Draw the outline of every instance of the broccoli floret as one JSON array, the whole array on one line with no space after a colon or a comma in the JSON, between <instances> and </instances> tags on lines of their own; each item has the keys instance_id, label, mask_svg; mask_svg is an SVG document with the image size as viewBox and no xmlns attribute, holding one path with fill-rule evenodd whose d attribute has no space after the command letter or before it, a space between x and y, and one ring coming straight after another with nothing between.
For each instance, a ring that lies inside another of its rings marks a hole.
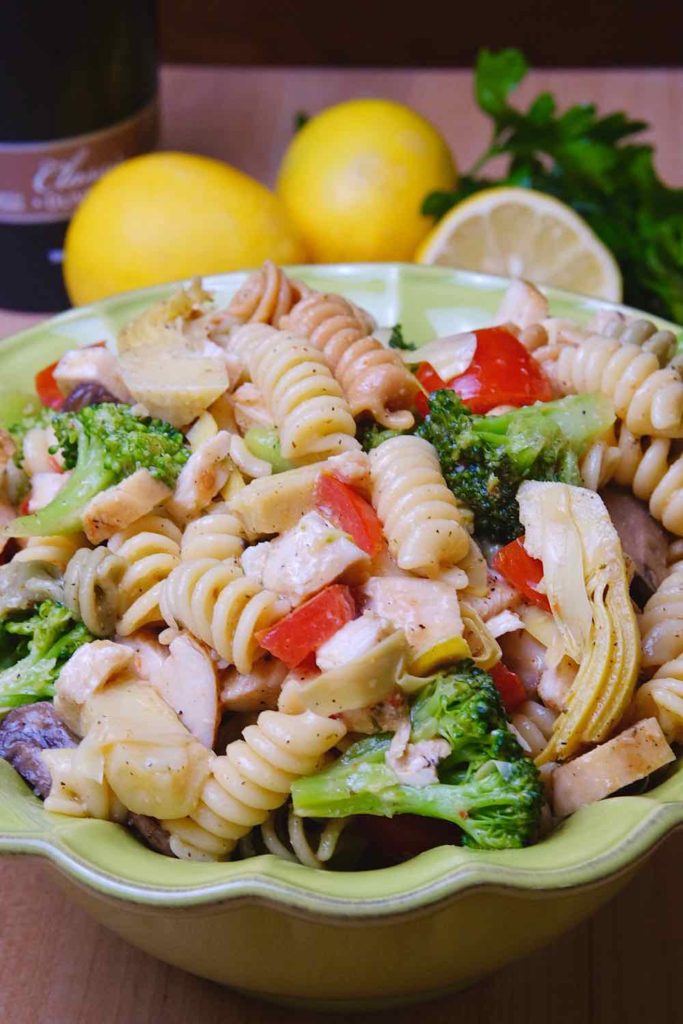
<instances>
[{"instance_id":1,"label":"broccoli floret","mask_svg":"<svg viewBox=\"0 0 683 1024\"><path fill-rule=\"evenodd\" d=\"M400 783L385 761L391 738L380 734L357 742L336 762L321 773L297 780L291 789L295 814L305 817L339 818L357 814L366 814L392 817L398 814L414 814L451 821L462 829L464 845L481 849L500 849L521 847L533 841L537 834L543 798L538 772L532 761L522 758L511 762L490 760L465 773L454 783L436 783L418 787Z\"/></svg>"},{"instance_id":2,"label":"broccoli floret","mask_svg":"<svg viewBox=\"0 0 683 1024\"><path fill-rule=\"evenodd\" d=\"M183 434L166 422L149 417L138 417L127 405L105 403L84 408L78 412L57 414L51 420L67 469L73 469L71 477L52 502L35 514L15 519L5 528L4 535L17 537L72 534L81 530L83 512L89 501L99 493L140 469L148 469L153 476L172 487L189 456Z\"/></svg>"},{"instance_id":3,"label":"broccoli floret","mask_svg":"<svg viewBox=\"0 0 683 1024\"><path fill-rule=\"evenodd\" d=\"M520 745L510 731L499 694L489 674L479 668L470 660L463 660L453 669L438 674L421 690L411 708L411 728L413 741L432 739L440 736L448 741L451 747L451 755L440 765L440 776L462 764L475 765L489 760L514 759L523 756Z\"/></svg>"},{"instance_id":4,"label":"broccoli floret","mask_svg":"<svg viewBox=\"0 0 683 1024\"><path fill-rule=\"evenodd\" d=\"M392 737L383 733L355 743L339 760L321 773L297 781L292 788L293 808L298 815L327 818L364 814L394 817L398 814L414 814L451 821L462 829L464 845L492 849L519 847L533 841L537 833L543 801L543 789L538 772L508 728L504 710L492 678L468 659L452 670L440 673L427 683L411 707L411 743L441 737L449 742L452 751L438 766L438 782L419 787L402 783L386 760Z\"/></svg>"},{"instance_id":5,"label":"broccoli floret","mask_svg":"<svg viewBox=\"0 0 683 1024\"><path fill-rule=\"evenodd\" d=\"M406 431L385 428L373 421L365 421L358 425L356 436L364 451L368 452L377 447L382 443L390 438L404 434Z\"/></svg>"},{"instance_id":6,"label":"broccoli floret","mask_svg":"<svg viewBox=\"0 0 683 1024\"><path fill-rule=\"evenodd\" d=\"M69 610L60 604L47 600L27 614L17 618L7 618L0 623L0 714L14 707L52 697L56 680L62 666L81 645L94 639L83 624L75 622Z\"/></svg>"},{"instance_id":7,"label":"broccoli floret","mask_svg":"<svg viewBox=\"0 0 683 1024\"><path fill-rule=\"evenodd\" d=\"M13 458L17 467L22 468L24 455L24 440L28 431L36 427L48 427L55 415L54 410L38 404L37 401L29 401L25 407L21 418L9 425L9 432L14 442L15 450Z\"/></svg>"},{"instance_id":8,"label":"broccoli floret","mask_svg":"<svg viewBox=\"0 0 683 1024\"><path fill-rule=\"evenodd\" d=\"M595 438L605 433L614 421L614 409L604 395L577 395L546 403L539 403L497 416L476 416L470 412L455 393L449 390L440 390L429 397L429 414L417 432L432 443L437 451L445 479L456 498L474 512L476 534L493 541L507 542L522 534L516 497L519 485L526 479L582 484L577 459Z\"/></svg>"}]
</instances>

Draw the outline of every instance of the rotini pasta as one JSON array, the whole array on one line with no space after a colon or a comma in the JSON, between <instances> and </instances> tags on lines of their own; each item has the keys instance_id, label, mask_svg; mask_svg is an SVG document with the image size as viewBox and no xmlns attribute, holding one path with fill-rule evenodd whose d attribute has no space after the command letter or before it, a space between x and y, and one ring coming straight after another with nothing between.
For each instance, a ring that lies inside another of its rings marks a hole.
<instances>
[{"instance_id":1,"label":"rotini pasta","mask_svg":"<svg viewBox=\"0 0 683 1024\"><path fill-rule=\"evenodd\" d=\"M678 658L683 654L683 561L675 560L667 576L646 604L639 621L642 639L642 667L647 670L658 669L666 663ZM678 551L674 549L674 559Z\"/></svg>"},{"instance_id":2,"label":"rotini pasta","mask_svg":"<svg viewBox=\"0 0 683 1024\"><path fill-rule=\"evenodd\" d=\"M543 753L552 735L554 723L557 717L557 713L539 702L534 700L526 700L511 716L511 722L527 754L534 759Z\"/></svg>"},{"instance_id":3,"label":"rotini pasta","mask_svg":"<svg viewBox=\"0 0 683 1024\"><path fill-rule=\"evenodd\" d=\"M78 549L88 544L85 538L81 533L76 535L61 535L41 537L32 537L27 540L25 547L14 555L14 560L20 562L40 561L49 563L64 571L70 560Z\"/></svg>"},{"instance_id":4,"label":"rotini pasta","mask_svg":"<svg viewBox=\"0 0 683 1024\"><path fill-rule=\"evenodd\" d=\"M311 294L311 290L303 282L290 278L270 260L266 260L261 268L253 273L249 277L232 298L227 308L227 312L241 323L262 323L278 326L280 319L289 312L299 300Z\"/></svg>"},{"instance_id":5,"label":"rotini pasta","mask_svg":"<svg viewBox=\"0 0 683 1024\"><path fill-rule=\"evenodd\" d=\"M611 439L596 441L590 445L581 458L579 465L583 486L596 492L613 478L619 466L620 458L620 453L616 444L611 443Z\"/></svg>"},{"instance_id":6,"label":"rotini pasta","mask_svg":"<svg viewBox=\"0 0 683 1024\"><path fill-rule=\"evenodd\" d=\"M308 339L315 348L322 352L342 387L354 416L368 413L384 426L396 429L408 429L414 421L410 410L418 389L415 377L407 368L398 354L372 336L373 322L367 314L340 296L315 293L301 300L281 322L279 326Z\"/></svg>"},{"instance_id":7,"label":"rotini pasta","mask_svg":"<svg viewBox=\"0 0 683 1024\"><path fill-rule=\"evenodd\" d=\"M463 525L456 501L444 481L435 450L429 442L421 438L406 435L391 438L370 452L372 488L372 502L383 525L391 553L400 568L426 576L437 576L442 568L454 565L469 552L469 536Z\"/></svg>"},{"instance_id":8,"label":"rotini pasta","mask_svg":"<svg viewBox=\"0 0 683 1024\"><path fill-rule=\"evenodd\" d=\"M232 342L235 351L243 354L253 381L261 392L278 428L283 456L294 461L312 461L359 447L355 434L355 423L341 389L331 372L324 357L317 349L287 332L281 332L263 325L247 325L236 332Z\"/></svg>"},{"instance_id":9,"label":"rotini pasta","mask_svg":"<svg viewBox=\"0 0 683 1024\"><path fill-rule=\"evenodd\" d=\"M341 835L348 823L348 819L330 819L317 829L311 821L297 816L290 807L278 811L272 812L258 830L254 830L238 842L240 858L245 859L265 853L270 853L278 858L316 868L324 868L335 854Z\"/></svg>"},{"instance_id":10,"label":"rotini pasta","mask_svg":"<svg viewBox=\"0 0 683 1024\"><path fill-rule=\"evenodd\" d=\"M676 337L669 329L659 329L653 322L643 318L629 317L614 310L601 310L590 322L589 329L607 338L619 340L622 344L637 345L645 351L652 352L657 358L660 366L666 366L674 355L676 348Z\"/></svg>"},{"instance_id":11,"label":"rotini pasta","mask_svg":"<svg viewBox=\"0 0 683 1024\"><path fill-rule=\"evenodd\" d=\"M180 561L181 531L171 520L163 516L151 514L142 518L126 529L115 534L108 542L108 548L124 560L127 566L119 589L119 618L116 631L123 636L128 636L144 625L163 622L159 604L162 583Z\"/></svg>"},{"instance_id":12,"label":"rotini pasta","mask_svg":"<svg viewBox=\"0 0 683 1024\"><path fill-rule=\"evenodd\" d=\"M273 710L260 713L256 724L245 727L242 739L230 742L224 755L214 760L210 777L204 786L198 806L187 818L162 821L171 836L171 848L177 857L215 860L227 856L243 836L266 821L271 812L286 802L294 779L314 773L319 766L321 757L341 740L347 730L340 721L323 717L309 711L296 715L287 715Z\"/></svg>"},{"instance_id":13,"label":"rotini pasta","mask_svg":"<svg viewBox=\"0 0 683 1024\"><path fill-rule=\"evenodd\" d=\"M583 458L581 468L585 485L593 488L598 480L601 487L610 480L622 486L629 487L635 496L648 503L650 514L671 532L683 537L683 457L676 442L666 438L641 438L634 436L623 424L617 424L617 436L614 446L609 442L597 442Z\"/></svg>"},{"instance_id":14,"label":"rotini pasta","mask_svg":"<svg viewBox=\"0 0 683 1024\"><path fill-rule=\"evenodd\" d=\"M635 695L627 717L627 722L637 721L654 716L659 723L669 743L683 743L683 657L678 657L661 666L650 681L640 686Z\"/></svg>"},{"instance_id":15,"label":"rotini pasta","mask_svg":"<svg viewBox=\"0 0 683 1024\"><path fill-rule=\"evenodd\" d=\"M82 548L73 555L67 566L64 578L65 603L77 619L81 620L95 637L106 637L114 634L118 615L119 588L127 567L124 560L104 547L98 547L94 549Z\"/></svg>"},{"instance_id":16,"label":"rotini pasta","mask_svg":"<svg viewBox=\"0 0 683 1024\"><path fill-rule=\"evenodd\" d=\"M256 579L245 577L238 563L231 559L223 561L212 558L202 558L184 562L172 571L160 592L161 612L169 627L183 626L194 636L214 648L225 661L245 673L250 670L260 651L254 634L274 622L290 609L289 602L270 591L263 589Z\"/></svg>"},{"instance_id":17,"label":"rotini pasta","mask_svg":"<svg viewBox=\"0 0 683 1024\"><path fill-rule=\"evenodd\" d=\"M240 520L236 515L228 511L227 506L219 504L209 508L207 512L186 527L181 540L180 555L183 561L211 558L221 560L239 558L244 547L244 530Z\"/></svg>"},{"instance_id":18,"label":"rotini pasta","mask_svg":"<svg viewBox=\"0 0 683 1024\"><path fill-rule=\"evenodd\" d=\"M562 346L556 362L544 362L544 367L563 394L602 391L613 401L616 413L634 435L672 438L683 437L683 381L673 368L660 369L657 357L651 352L643 351L639 346L592 335L580 344Z\"/></svg>"}]
</instances>

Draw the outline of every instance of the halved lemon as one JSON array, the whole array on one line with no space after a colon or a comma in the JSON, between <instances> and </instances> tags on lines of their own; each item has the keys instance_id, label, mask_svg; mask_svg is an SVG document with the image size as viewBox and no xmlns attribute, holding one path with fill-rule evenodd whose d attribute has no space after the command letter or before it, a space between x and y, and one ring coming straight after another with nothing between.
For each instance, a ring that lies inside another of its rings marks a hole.
<instances>
[{"instance_id":1,"label":"halved lemon","mask_svg":"<svg viewBox=\"0 0 683 1024\"><path fill-rule=\"evenodd\" d=\"M418 263L441 265L525 279L612 301L620 301L622 294L622 280L619 268L612 254L582 218L560 200L532 189L502 186L483 190L455 206L434 228L418 248L415 259Z\"/></svg>"}]
</instances>

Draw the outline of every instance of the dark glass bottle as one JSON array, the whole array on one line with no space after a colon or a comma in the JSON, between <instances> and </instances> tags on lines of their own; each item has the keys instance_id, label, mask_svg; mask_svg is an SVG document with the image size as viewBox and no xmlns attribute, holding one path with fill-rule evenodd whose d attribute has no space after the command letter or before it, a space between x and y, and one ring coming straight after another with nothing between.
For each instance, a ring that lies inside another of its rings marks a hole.
<instances>
[{"instance_id":1,"label":"dark glass bottle","mask_svg":"<svg viewBox=\"0 0 683 1024\"><path fill-rule=\"evenodd\" d=\"M3 0L0 37L0 307L31 311L54 311L69 304L62 281L61 252L68 220L87 188L113 164L153 147L156 139L157 68L156 64L155 0Z\"/></svg>"}]
</instances>

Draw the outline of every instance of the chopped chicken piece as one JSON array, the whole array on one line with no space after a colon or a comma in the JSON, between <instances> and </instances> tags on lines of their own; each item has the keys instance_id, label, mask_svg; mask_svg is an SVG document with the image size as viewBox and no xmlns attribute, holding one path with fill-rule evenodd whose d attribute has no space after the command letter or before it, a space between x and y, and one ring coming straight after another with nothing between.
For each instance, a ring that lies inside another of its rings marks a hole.
<instances>
[{"instance_id":1,"label":"chopped chicken piece","mask_svg":"<svg viewBox=\"0 0 683 1024\"><path fill-rule=\"evenodd\" d=\"M97 495L86 505L83 515L83 527L88 540L95 545L111 538L117 531L125 528L169 498L172 492L166 484L156 478L146 469L140 469L120 482Z\"/></svg>"},{"instance_id":2,"label":"chopped chicken piece","mask_svg":"<svg viewBox=\"0 0 683 1024\"><path fill-rule=\"evenodd\" d=\"M567 816L582 806L599 800L649 775L676 759L655 717L642 721L592 750L556 768L553 774L553 797L555 813L561 817Z\"/></svg>"},{"instance_id":3,"label":"chopped chicken piece","mask_svg":"<svg viewBox=\"0 0 683 1024\"><path fill-rule=\"evenodd\" d=\"M422 740L416 743L410 743L411 724L409 719L405 719L394 734L386 758L387 765L392 769L402 784L413 786L424 786L439 782L436 769L439 762L448 756L451 750L450 744L444 739Z\"/></svg>"},{"instance_id":4,"label":"chopped chicken piece","mask_svg":"<svg viewBox=\"0 0 683 1024\"><path fill-rule=\"evenodd\" d=\"M169 705L174 709L185 726L205 747L212 749L219 720L218 692L215 665L205 646L186 633L182 633L173 639L169 646L169 655L161 668L163 683L160 692Z\"/></svg>"},{"instance_id":5,"label":"chopped chicken piece","mask_svg":"<svg viewBox=\"0 0 683 1024\"><path fill-rule=\"evenodd\" d=\"M56 684L54 703L55 710L64 723L79 736L83 735L81 724L81 714L84 706L90 697L102 686L111 680L114 675L131 669L134 658L133 650L108 640L96 640L80 647L65 664L61 671Z\"/></svg>"},{"instance_id":6,"label":"chopped chicken piece","mask_svg":"<svg viewBox=\"0 0 683 1024\"><path fill-rule=\"evenodd\" d=\"M285 664L267 654L255 664L250 673L240 674L237 669L232 668L224 675L220 692L220 699L223 710L234 712L258 711L277 708L279 696L288 670Z\"/></svg>"},{"instance_id":7,"label":"chopped chicken piece","mask_svg":"<svg viewBox=\"0 0 683 1024\"><path fill-rule=\"evenodd\" d=\"M319 668L325 671L341 666L369 652L395 629L386 619L382 619L372 611L365 611L361 616L346 623L328 640L319 647L316 653L316 661Z\"/></svg>"},{"instance_id":8,"label":"chopped chicken piece","mask_svg":"<svg viewBox=\"0 0 683 1024\"><path fill-rule=\"evenodd\" d=\"M52 454L50 449L56 445L56 437L51 427L32 427L25 435L22 447L22 468L30 476L40 473L53 472L61 467L63 463L61 453Z\"/></svg>"},{"instance_id":9,"label":"chopped chicken piece","mask_svg":"<svg viewBox=\"0 0 683 1024\"><path fill-rule=\"evenodd\" d=\"M560 711L566 707L566 698L577 673L577 664L565 656L560 661L557 665L552 665L544 668L538 683L538 694L545 704L555 710Z\"/></svg>"},{"instance_id":10,"label":"chopped chicken piece","mask_svg":"<svg viewBox=\"0 0 683 1024\"><path fill-rule=\"evenodd\" d=\"M233 467L229 455L231 436L227 431L221 431L201 444L191 456L181 471L172 497L167 503L166 507L170 514L180 522L186 523L204 509L226 483Z\"/></svg>"},{"instance_id":11,"label":"chopped chicken piece","mask_svg":"<svg viewBox=\"0 0 683 1024\"><path fill-rule=\"evenodd\" d=\"M497 323L505 323L510 322L523 329L544 319L548 314L548 300L534 285L522 279L512 281L508 287L498 310L496 318Z\"/></svg>"},{"instance_id":12,"label":"chopped chicken piece","mask_svg":"<svg viewBox=\"0 0 683 1024\"><path fill-rule=\"evenodd\" d=\"M65 485L70 476L70 472L61 473L49 471L35 473L31 478L31 491L28 503L28 513L36 512L50 504Z\"/></svg>"},{"instance_id":13,"label":"chopped chicken piece","mask_svg":"<svg viewBox=\"0 0 683 1024\"><path fill-rule=\"evenodd\" d=\"M320 471L333 474L351 486L369 496L371 484L369 456L360 450L354 450L332 456L323 463L316 464Z\"/></svg>"},{"instance_id":14,"label":"chopped chicken piece","mask_svg":"<svg viewBox=\"0 0 683 1024\"><path fill-rule=\"evenodd\" d=\"M116 356L106 348L97 346L67 351L61 358L54 372L54 378L59 388L65 396L69 395L79 383L86 381L98 383L115 398L122 402L131 402L132 398L122 378Z\"/></svg>"},{"instance_id":15,"label":"chopped chicken piece","mask_svg":"<svg viewBox=\"0 0 683 1024\"><path fill-rule=\"evenodd\" d=\"M445 639L462 636L463 626L457 594L451 586L440 581L398 577L373 577L360 589L365 599L366 608L404 631L409 644L416 654L423 653Z\"/></svg>"},{"instance_id":16,"label":"chopped chicken piece","mask_svg":"<svg viewBox=\"0 0 683 1024\"><path fill-rule=\"evenodd\" d=\"M524 628L524 624L519 615L509 609L505 609L487 620L486 625L488 630L494 638L497 638L511 632L515 632Z\"/></svg>"},{"instance_id":17,"label":"chopped chicken piece","mask_svg":"<svg viewBox=\"0 0 683 1024\"><path fill-rule=\"evenodd\" d=\"M488 593L484 598L468 597L467 603L481 618L485 622L502 611L518 607L522 599L520 593L503 579L495 570L489 570L488 577Z\"/></svg>"},{"instance_id":18,"label":"chopped chicken piece","mask_svg":"<svg viewBox=\"0 0 683 1024\"><path fill-rule=\"evenodd\" d=\"M257 578L265 588L289 598L294 604L298 604L330 583L340 578L347 582L358 582L366 573L370 563L367 554L350 540L348 536L330 524L316 512L309 512L302 517L297 525L274 540L261 543L246 549L242 556L242 566L246 574Z\"/></svg>"},{"instance_id":19,"label":"chopped chicken piece","mask_svg":"<svg viewBox=\"0 0 683 1024\"><path fill-rule=\"evenodd\" d=\"M117 639L117 643L127 647L135 653L132 663L133 672L141 679L147 681L160 691L163 681L162 670L164 664L168 657L168 647L161 644L153 630L142 629L129 636Z\"/></svg>"}]
</instances>

